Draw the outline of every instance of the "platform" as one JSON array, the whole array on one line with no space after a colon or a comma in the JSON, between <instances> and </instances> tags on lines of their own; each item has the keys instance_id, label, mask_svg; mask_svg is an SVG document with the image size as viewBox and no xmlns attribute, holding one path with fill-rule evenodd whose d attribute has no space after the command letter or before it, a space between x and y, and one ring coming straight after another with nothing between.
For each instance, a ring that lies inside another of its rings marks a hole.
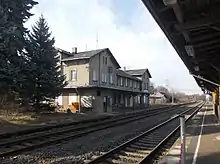
<instances>
[{"instance_id":1,"label":"platform","mask_svg":"<svg viewBox=\"0 0 220 164\"><path fill-rule=\"evenodd\" d=\"M214 114L212 109L205 107L195 116L193 118L188 124L188 126L186 129L186 164L220 164L220 126ZM160 164L179 164L180 158L180 140L178 139L176 143L173 146L168 153L159 163Z\"/></svg>"}]
</instances>

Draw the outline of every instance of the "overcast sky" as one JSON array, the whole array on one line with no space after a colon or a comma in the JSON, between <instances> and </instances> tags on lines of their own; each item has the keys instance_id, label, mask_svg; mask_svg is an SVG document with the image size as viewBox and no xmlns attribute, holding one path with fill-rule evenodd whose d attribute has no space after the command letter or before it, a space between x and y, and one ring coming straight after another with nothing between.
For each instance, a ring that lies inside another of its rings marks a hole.
<instances>
[{"instance_id":1,"label":"overcast sky","mask_svg":"<svg viewBox=\"0 0 220 164\"><path fill-rule=\"evenodd\" d=\"M175 90L190 93L201 93L200 89L193 78L189 74L189 72L163 33L141 1L142 0L40 0L38 5L31 11L34 15L27 23L27 27L30 27L42 13L47 20L53 35L57 41L55 46L71 52L72 47L78 47L78 51L82 51L96 49L97 45L96 40L98 35L98 48L109 48L123 69L125 65L128 69L139 68L148 68L152 76L152 81L157 85L169 85Z\"/></svg>"}]
</instances>

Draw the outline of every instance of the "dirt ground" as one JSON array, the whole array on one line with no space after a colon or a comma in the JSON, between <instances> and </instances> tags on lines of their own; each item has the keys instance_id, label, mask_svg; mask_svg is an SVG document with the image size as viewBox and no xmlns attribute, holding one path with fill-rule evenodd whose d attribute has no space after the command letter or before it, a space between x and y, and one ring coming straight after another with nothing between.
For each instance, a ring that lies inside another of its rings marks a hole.
<instances>
[{"instance_id":1,"label":"dirt ground","mask_svg":"<svg viewBox=\"0 0 220 164\"><path fill-rule=\"evenodd\" d=\"M25 112L15 112L17 111L9 112L4 110L0 110L0 134L3 133L11 132L12 131L23 130L27 129L32 128L49 125L53 125L71 122L74 122L82 120L90 119L94 118L103 117L104 115L92 113L79 113L81 114L74 113L70 114L66 113L56 113L58 112L50 113L45 113Z\"/></svg>"},{"instance_id":2,"label":"dirt ground","mask_svg":"<svg viewBox=\"0 0 220 164\"><path fill-rule=\"evenodd\" d=\"M125 110L121 109L117 111L114 112L116 113L107 113L99 114L91 112L87 113L70 113L72 114L56 112L50 113L45 113L26 112L28 111L22 112L22 110L17 111L15 110L5 110L7 109L1 110L0 108L0 134L15 131L28 129L43 126L60 124L79 121L88 119L104 117L106 116L113 115L120 113L125 113L135 111L133 110ZM156 105L150 108L154 109L152 108L157 108L160 106Z\"/></svg>"}]
</instances>

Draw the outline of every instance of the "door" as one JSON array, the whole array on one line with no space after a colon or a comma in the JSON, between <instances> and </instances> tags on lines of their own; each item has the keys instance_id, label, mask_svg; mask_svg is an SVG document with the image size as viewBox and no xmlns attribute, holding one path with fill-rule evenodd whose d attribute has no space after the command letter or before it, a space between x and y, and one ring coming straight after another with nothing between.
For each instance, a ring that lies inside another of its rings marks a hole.
<instances>
[{"instance_id":1,"label":"door","mask_svg":"<svg viewBox=\"0 0 220 164\"><path fill-rule=\"evenodd\" d=\"M76 93L69 93L69 105L73 105L71 104L74 103L78 102L78 97Z\"/></svg>"},{"instance_id":2,"label":"door","mask_svg":"<svg viewBox=\"0 0 220 164\"><path fill-rule=\"evenodd\" d=\"M104 96L103 99L103 104L104 112L107 112L107 96Z\"/></svg>"}]
</instances>

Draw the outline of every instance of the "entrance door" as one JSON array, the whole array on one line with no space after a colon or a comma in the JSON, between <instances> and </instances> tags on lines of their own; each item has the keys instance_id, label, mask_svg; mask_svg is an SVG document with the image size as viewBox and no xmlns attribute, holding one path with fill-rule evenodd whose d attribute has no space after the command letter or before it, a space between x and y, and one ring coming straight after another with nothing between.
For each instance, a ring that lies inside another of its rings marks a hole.
<instances>
[{"instance_id":1,"label":"entrance door","mask_svg":"<svg viewBox=\"0 0 220 164\"><path fill-rule=\"evenodd\" d=\"M69 105L72 105L72 103L78 102L78 97L76 93L69 93Z\"/></svg>"},{"instance_id":2,"label":"entrance door","mask_svg":"<svg viewBox=\"0 0 220 164\"><path fill-rule=\"evenodd\" d=\"M104 112L107 112L107 96L104 96L103 99L103 104Z\"/></svg>"}]
</instances>

